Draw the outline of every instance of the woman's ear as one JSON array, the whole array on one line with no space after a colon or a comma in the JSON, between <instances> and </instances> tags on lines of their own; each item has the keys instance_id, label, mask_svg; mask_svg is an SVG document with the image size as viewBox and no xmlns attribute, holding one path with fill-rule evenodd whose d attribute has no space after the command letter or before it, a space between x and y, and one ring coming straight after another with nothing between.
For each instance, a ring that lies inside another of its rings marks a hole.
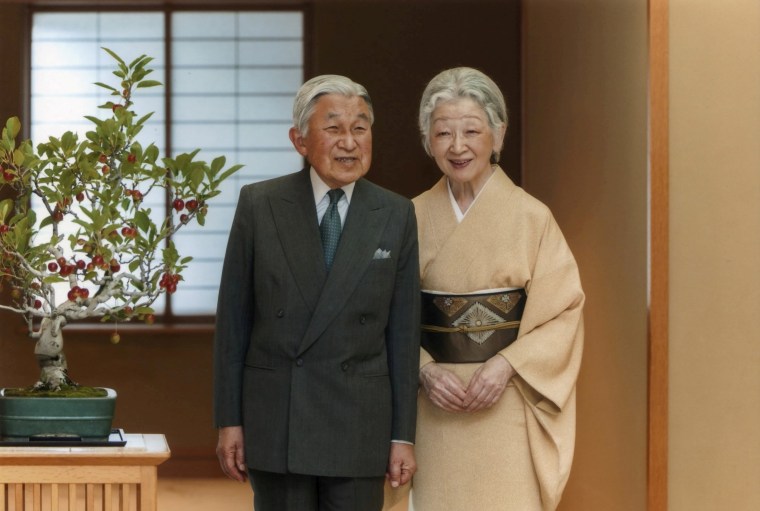
<instances>
[{"instance_id":1,"label":"woman's ear","mask_svg":"<svg viewBox=\"0 0 760 511\"><path fill-rule=\"evenodd\" d=\"M499 153L503 148L504 140L506 132L507 127L505 123L501 123L500 126L493 130L493 134L494 138L493 143L493 147L494 153Z\"/></svg>"}]
</instances>

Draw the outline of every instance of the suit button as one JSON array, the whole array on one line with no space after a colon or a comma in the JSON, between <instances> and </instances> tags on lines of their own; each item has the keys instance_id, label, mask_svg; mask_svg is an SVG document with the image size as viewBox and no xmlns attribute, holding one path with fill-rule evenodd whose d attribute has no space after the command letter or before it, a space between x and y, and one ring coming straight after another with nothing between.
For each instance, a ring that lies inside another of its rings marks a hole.
<instances>
[{"instance_id":1,"label":"suit button","mask_svg":"<svg viewBox=\"0 0 760 511\"><path fill-rule=\"evenodd\" d=\"M344 372L348 370L349 366L349 363L347 362L345 362L341 364L341 368Z\"/></svg>"},{"instance_id":2,"label":"suit button","mask_svg":"<svg viewBox=\"0 0 760 511\"><path fill-rule=\"evenodd\" d=\"M304 360L302 358L298 358L296 361L296 365L299 367L302 367L304 364Z\"/></svg>"},{"instance_id":3,"label":"suit button","mask_svg":"<svg viewBox=\"0 0 760 511\"><path fill-rule=\"evenodd\" d=\"M360 324L362 324L362 325L366 323L366 316L362 315L360 318Z\"/></svg>"},{"instance_id":4,"label":"suit button","mask_svg":"<svg viewBox=\"0 0 760 511\"><path fill-rule=\"evenodd\" d=\"M279 309L276 314L278 318L280 318L284 317L285 313L283 309Z\"/></svg>"}]
</instances>

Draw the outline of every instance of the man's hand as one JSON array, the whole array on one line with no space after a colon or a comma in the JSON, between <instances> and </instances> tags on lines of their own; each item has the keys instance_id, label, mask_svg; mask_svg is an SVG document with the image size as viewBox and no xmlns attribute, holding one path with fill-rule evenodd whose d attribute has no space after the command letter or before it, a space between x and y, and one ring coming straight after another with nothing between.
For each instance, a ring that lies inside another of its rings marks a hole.
<instances>
[{"instance_id":1,"label":"man's hand","mask_svg":"<svg viewBox=\"0 0 760 511\"><path fill-rule=\"evenodd\" d=\"M390 482L392 488L397 488L409 482L416 471L417 467L413 445L396 442L391 443L388 467L386 475Z\"/></svg>"},{"instance_id":2,"label":"man's hand","mask_svg":"<svg viewBox=\"0 0 760 511\"><path fill-rule=\"evenodd\" d=\"M453 373L433 362L425 365L420 369L420 381L427 395L431 402L442 409L452 412L462 412L467 411L463 404L467 395L467 391L462 381Z\"/></svg>"},{"instance_id":3,"label":"man's hand","mask_svg":"<svg viewBox=\"0 0 760 511\"><path fill-rule=\"evenodd\" d=\"M248 474L245 462L244 447L244 438L242 426L234 426L219 428L218 441L216 453L223 471L229 478L241 482L246 482Z\"/></svg>"}]
</instances>

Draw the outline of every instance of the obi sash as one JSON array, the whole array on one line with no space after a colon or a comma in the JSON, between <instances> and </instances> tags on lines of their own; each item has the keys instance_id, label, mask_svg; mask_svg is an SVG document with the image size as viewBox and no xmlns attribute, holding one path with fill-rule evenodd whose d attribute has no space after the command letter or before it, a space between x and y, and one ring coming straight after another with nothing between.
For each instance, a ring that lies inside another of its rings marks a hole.
<instances>
[{"instance_id":1,"label":"obi sash","mask_svg":"<svg viewBox=\"0 0 760 511\"><path fill-rule=\"evenodd\" d=\"M465 363L484 362L514 342L517 337L520 322L528 295L523 288L494 293L446 295L441 294L422 292L422 331L421 344L436 362L455 363Z\"/></svg>"}]
</instances>

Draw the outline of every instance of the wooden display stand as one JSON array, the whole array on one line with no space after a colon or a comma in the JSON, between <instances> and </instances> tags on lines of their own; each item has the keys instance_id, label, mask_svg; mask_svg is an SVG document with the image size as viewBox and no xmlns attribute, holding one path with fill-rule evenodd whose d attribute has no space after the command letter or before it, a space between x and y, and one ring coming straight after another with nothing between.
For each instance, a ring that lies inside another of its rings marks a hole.
<instances>
[{"instance_id":1,"label":"wooden display stand","mask_svg":"<svg viewBox=\"0 0 760 511\"><path fill-rule=\"evenodd\" d=\"M171 456L164 434L125 434L126 444L122 447L78 447L40 446L0 447L0 511L157 511L157 467Z\"/></svg>"}]
</instances>

